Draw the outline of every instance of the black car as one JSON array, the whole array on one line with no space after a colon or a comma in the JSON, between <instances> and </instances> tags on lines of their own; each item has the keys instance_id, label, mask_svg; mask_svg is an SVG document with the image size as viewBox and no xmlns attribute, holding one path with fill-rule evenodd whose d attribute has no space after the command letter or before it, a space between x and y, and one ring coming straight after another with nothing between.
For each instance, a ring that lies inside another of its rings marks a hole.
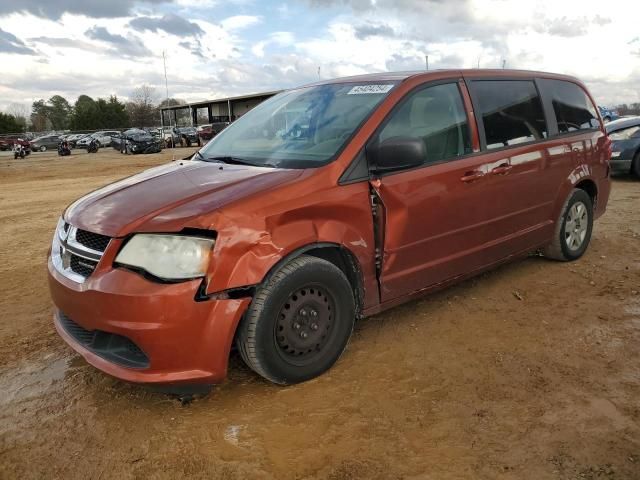
<instances>
[{"instance_id":1,"label":"black car","mask_svg":"<svg viewBox=\"0 0 640 480\"><path fill-rule=\"evenodd\" d=\"M180 137L182 146L190 146L193 144L198 144L198 138L197 129L194 127L178 127L173 130Z\"/></svg>"},{"instance_id":2,"label":"black car","mask_svg":"<svg viewBox=\"0 0 640 480\"><path fill-rule=\"evenodd\" d=\"M134 128L125 131L116 136L112 136L111 144L113 148L123 153L129 153L133 154L140 153L156 153L161 151L161 142L160 142L150 134L143 130Z\"/></svg>"},{"instance_id":3,"label":"black car","mask_svg":"<svg viewBox=\"0 0 640 480\"><path fill-rule=\"evenodd\" d=\"M622 171L631 173L640 179L640 117L632 117L616 120L611 122L606 125L606 129L612 142L612 156L610 162L612 170Z\"/></svg>"}]
</instances>

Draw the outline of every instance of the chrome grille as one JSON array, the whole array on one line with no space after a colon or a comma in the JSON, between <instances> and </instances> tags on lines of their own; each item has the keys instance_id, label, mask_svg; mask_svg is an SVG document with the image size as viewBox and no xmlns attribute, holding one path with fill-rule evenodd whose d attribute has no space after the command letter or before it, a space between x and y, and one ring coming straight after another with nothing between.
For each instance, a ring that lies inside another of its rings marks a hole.
<instances>
[{"instance_id":1,"label":"chrome grille","mask_svg":"<svg viewBox=\"0 0 640 480\"><path fill-rule=\"evenodd\" d=\"M81 283L92 274L109 242L110 238L102 235L78 229L60 219L53 240L51 257L54 267L62 274L73 281Z\"/></svg>"},{"instance_id":2,"label":"chrome grille","mask_svg":"<svg viewBox=\"0 0 640 480\"><path fill-rule=\"evenodd\" d=\"M90 232L83 230L78 229L76 233L76 241L82 245L89 248L97 251L104 252L110 240L110 237L103 235Z\"/></svg>"}]
</instances>

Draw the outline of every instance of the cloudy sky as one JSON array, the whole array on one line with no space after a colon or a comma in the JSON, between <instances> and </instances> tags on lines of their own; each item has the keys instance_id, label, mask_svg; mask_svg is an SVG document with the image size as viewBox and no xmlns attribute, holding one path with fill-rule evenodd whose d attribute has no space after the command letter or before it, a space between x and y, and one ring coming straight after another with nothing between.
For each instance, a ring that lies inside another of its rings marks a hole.
<instances>
[{"instance_id":1,"label":"cloudy sky","mask_svg":"<svg viewBox=\"0 0 640 480\"><path fill-rule=\"evenodd\" d=\"M4 66L0 83L0 110L16 103L30 105L34 100L60 94L73 102L81 93L100 98L112 94L127 98L135 87L145 83L156 87L158 95L164 95L163 50L166 54L170 96L190 101L290 87L311 81L366 72L424 69L427 53L431 68L495 68L506 62L508 68L534 69L573 74L587 82L601 105L640 102L640 2L636 0L529 0L309 0L303 1L257 0L0 0L0 64Z\"/></svg>"}]
</instances>

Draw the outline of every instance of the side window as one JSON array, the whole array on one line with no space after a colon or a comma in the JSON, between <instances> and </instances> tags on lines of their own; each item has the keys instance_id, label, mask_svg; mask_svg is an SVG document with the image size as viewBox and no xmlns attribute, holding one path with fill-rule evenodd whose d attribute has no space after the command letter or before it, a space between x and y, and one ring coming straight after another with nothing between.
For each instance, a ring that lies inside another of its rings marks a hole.
<instances>
[{"instance_id":1,"label":"side window","mask_svg":"<svg viewBox=\"0 0 640 480\"><path fill-rule=\"evenodd\" d=\"M566 81L543 79L542 84L547 95L551 98L552 104L557 120L559 133L564 133L587 129L599 128L599 122L595 107L582 88L576 84Z\"/></svg>"},{"instance_id":2,"label":"side window","mask_svg":"<svg viewBox=\"0 0 640 480\"><path fill-rule=\"evenodd\" d=\"M427 155L424 163L433 163L461 156L471 152L471 145L467 118L460 92L456 83L450 83L425 88L410 94L403 102L399 108L393 112L389 120L378 136L380 142L396 136L408 136L421 138L425 143Z\"/></svg>"},{"instance_id":3,"label":"side window","mask_svg":"<svg viewBox=\"0 0 640 480\"><path fill-rule=\"evenodd\" d=\"M525 80L479 80L470 82L469 88L474 99L477 117L482 120L486 142L486 149L493 149L542 139L548 137L548 130L540 97L533 81Z\"/></svg>"}]
</instances>

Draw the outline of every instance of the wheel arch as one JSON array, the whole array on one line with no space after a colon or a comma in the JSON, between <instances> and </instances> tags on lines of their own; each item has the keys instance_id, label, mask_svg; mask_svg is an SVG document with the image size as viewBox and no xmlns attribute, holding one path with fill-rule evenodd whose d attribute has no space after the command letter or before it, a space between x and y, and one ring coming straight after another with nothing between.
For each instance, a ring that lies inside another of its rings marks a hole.
<instances>
[{"instance_id":1,"label":"wheel arch","mask_svg":"<svg viewBox=\"0 0 640 480\"><path fill-rule=\"evenodd\" d=\"M580 189L585 191L589 196L591 198L592 204L594 210L596 209L598 193L598 189L596 183L592 179L588 178L583 180L582 180L576 184L574 188Z\"/></svg>"},{"instance_id":2,"label":"wheel arch","mask_svg":"<svg viewBox=\"0 0 640 480\"><path fill-rule=\"evenodd\" d=\"M325 260L331 263L337 267L344 273L352 287L355 294L356 314L359 318L363 310L364 306L364 282L362 270L359 262L355 254L343 245L331 242L316 242L297 248L282 258L271 267L260 284L263 284L269 280L277 270L292 260L303 255L311 256Z\"/></svg>"},{"instance_id":3,"label":"wheel arch","mask_svg":"<svg viewBox=\"0 0 640 480\"><path fill-rule=\"evenodd\" d=\"M574 169L562 184L558 191L554 203L553 218L555 222L561 213L562 208L566 200L573 190L577 188L585 191L590 197L592 201L594 211L598 211L597 199L598 201L598 184L594 177L594 173L590 165L584 164Z\"/></svg>"}]
</instances>

